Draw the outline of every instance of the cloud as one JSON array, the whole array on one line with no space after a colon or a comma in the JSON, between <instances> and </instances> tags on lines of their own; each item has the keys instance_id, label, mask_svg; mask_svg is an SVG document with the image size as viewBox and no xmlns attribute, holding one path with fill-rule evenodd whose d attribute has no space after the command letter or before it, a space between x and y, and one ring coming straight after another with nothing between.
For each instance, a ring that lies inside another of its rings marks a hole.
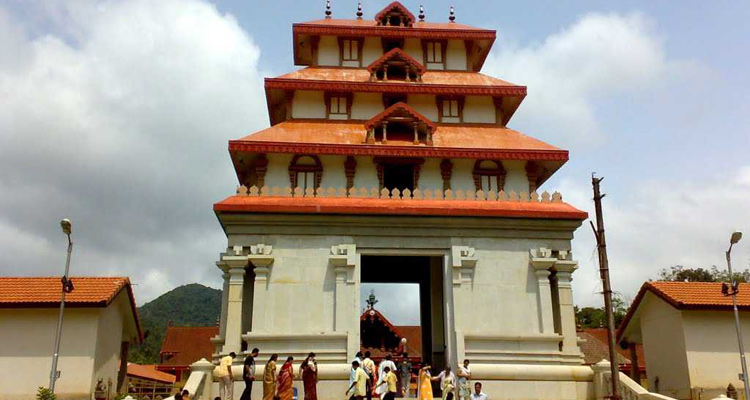
<instances>
[{"instance_id":1,"label":"cloud","mask_svg":"<svg viewBox=\"0 0 750 400\"><path fill-rule=\"evenodd\" d=\"M742 186L727 184L740 177L747 169L733 177L710 177L702 181L683 181L665 182L646 179L638 186L604 198L603 206L609 263L614 290L631 300L644 281L657 278L660 270L676 265L694 268L716 266L721 269L726 268L725 253L731 232L750 228L750 213L746 212L750 196L750 185ZM584 305L599 304L601 287L595 250L596 246L592 231L587 222L577 231L573 246L574 254L581 266L574 276L574 288L577 304ZM563 181L561 185L566 201L584 208L595 223L591 188L571 181ZM750 241L746 241L733 249L733 268L740 270L750 268ZM604 180L601 191L608 193L607 186L615 183Z\"/></svg>"},{"instance_id":2,"label":"cloud","mask_svg":"<svg viewBox=\"0 0 750 400\"><path fill-rule=\"evenodd\" d=\"M532 135L548 134L540 139L553 139L554 143L565 146L579 146L592 142L601 142L604 138L596 117L596 101L616 94L642 92L676 67L677 62L666 60L661 41L649 20L641 14L610 14L590 13L583 16L575 23L559 32L549 36L542 42L524 46L500 40L487 60L482 72L528 86L528 95L511 123L522 126Z\"/></svg>"},{"instance_id":3,"label":"cloud","mask_svg":"<svg viewBox=\"0 0 750 400\"><path fill-rule=\"evenodd\" d=\"M71 270L74 275L130 275L140 304L167 289L190 281L217 285L220 277L212 263L227 244L210 206L233 191L236 179L226 149L227 140L240 137L267 124L262 78L257 66L260 50L232 16L220 14L215 7L199 0L163 0L157 1L123 1L62 3L36 9L44 15L26 20L0 8L0 47L14 50L0 56L0 158L0 275L36 275L63 274L65 240L57 223L63 216L73 219L75 247ZM44 22L53 27L52 32L36 33Z\"/></svg>"},{"instance_id":4,"label":"cloud","mask_svg":"<svg viewBox=\"0 0 750 400\"><path fill-rule=\"evenodd\" d=\"M420 325L420 309L419 288L419 284L395 284L373 283L362 283L360 295L360 309L364 310L366 305L366 301L372 291L376 296L378 302L375 306L390 322L397 326L411 326Z\"/></svg>"}]
</instances>

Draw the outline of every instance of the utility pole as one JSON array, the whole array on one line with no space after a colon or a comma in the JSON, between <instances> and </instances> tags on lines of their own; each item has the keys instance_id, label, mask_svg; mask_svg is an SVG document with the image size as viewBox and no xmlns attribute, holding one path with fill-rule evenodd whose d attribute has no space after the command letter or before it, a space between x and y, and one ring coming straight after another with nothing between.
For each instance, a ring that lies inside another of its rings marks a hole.
<instances>
[{"instance_id":1,"label":"utility pole","mask_svg":"<svg viewBox=\"0 0 750 400\"><path fill-rule=\"evenodd\" d=\"M597 243L598 256L599 260L600 274L603 286L603 291L605 310L607 321L608 344L611 369L611 377L612 389L610 398L616 400L620 400L619 389L619 368L616 356L615 330L614 318L612 306L612 294L609 273L604 224L601 200L605 195L601 194L599 185L603 178L598 178L592 173L592 181L597 227L590 221Z\"/></svg>"}]
</instances>

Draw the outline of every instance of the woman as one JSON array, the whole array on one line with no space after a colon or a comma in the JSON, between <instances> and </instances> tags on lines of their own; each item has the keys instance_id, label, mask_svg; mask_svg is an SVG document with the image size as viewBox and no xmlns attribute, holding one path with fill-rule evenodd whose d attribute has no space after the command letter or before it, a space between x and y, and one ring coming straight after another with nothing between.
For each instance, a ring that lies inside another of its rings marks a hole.
<instances>
[{"instance_id":1,"label":"woman","mask_svg":"<svg viewBox=\"0 0 750 400\"><path fill-rule=\"evenodd\" d=\"M431 375L430 370L431 368L429 364L425 364L425 366L420 370L418 380L418 389L417 400L433 400L433 395L431 381Z\"/></svg>"},{"instance_id":2,"label":"woman","mask_svg":"<svg viewBox=\"0 0 750 400\"><path fill-rule=\"evenodd\" d=\"M278 354L272 354L265 366L263 377L263 400L272 400L276 394L276 362L278 358Z\"/></svg>"},{"instance_id":3,"label":"woman","mask_svg":"<svg viewBox=\"0 0 750 400\"><path fill-rule=\"evenodd\" d=\"M289 356L286 361L282 366L279 373L277 381L277 396L279 400L292 400L293 396L293 364L292 366L293 357Z\"/></svg>"},{"instance_id":4,"label":"woman","mask_svg":"<svg viewBox=\"0 0 750 400\"><path fill-rule=\"evenodd\" d=\"M316 387L317 383L317 365L315 353L311 352L300 366L300 376L303 382L304 392L304 400L317 400L317 391Z\"/></svg>"},{"instance_id":5,"label":"woman","mask_svg":"<svg viewBox=\"0 0 750 400\"><path fill-rule=\"evenodd\" d=\"M459 367L458 374L458 396L459 400L469 400L471 393L471 386L470 382L471 372L469 366L470 363L468 359L465 359L462 366Z\"/></svg>"}]
</instances>

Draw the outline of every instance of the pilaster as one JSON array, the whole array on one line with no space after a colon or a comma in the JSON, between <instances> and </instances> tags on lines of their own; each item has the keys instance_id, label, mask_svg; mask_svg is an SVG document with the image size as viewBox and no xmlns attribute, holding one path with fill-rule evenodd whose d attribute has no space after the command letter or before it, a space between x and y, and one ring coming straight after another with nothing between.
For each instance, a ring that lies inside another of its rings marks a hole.
<instances>
[{"instance_id":1,"label":"pilaster","mask_svg":"<svg viewBox=\"0 0 750 400\"><path fill-rule=\"evenodd\" d=\"M252 265L255 276L254 284L253 301L252 328L253 332L267 332L269 328L268 319L269 315L268 306L268 284L270 279L271 267L274 260L273 251L273 247L269 245L257 244L250 247L250 253L247 257L248 261Z\"/></svg>"},{"instance_id":2,"label":"pilaster","mask_svg":"<svg viewBox=\"0 0 750 400\"><path fill-rule=\"evenodd\" d=\"M236 246L231 250L221 255L221 259L216 265L226 271L229 275L227 295L227 311L225 329L224 344L222 349L222 353L228 353L233 351L239 353L241 346L241 332L243 292L245 269L248 265L247 256L243 255L243 250L241 246Z\"/></svg>"},{"instance_id":3,"label":"pilaster","mask_svg":"<svg viewBox=\"0 0 750 400\"><path fill-rule=\"evenodd\" d=\"M220 330L219 334L211 339L211 341L216 347L216 353L220 353L225 342L226 333L227 313L228 303L229 281L230 275L221 262L217 262L217 266L223 270L222 278L223 278L221 311L219 324Z\"/></svg>"},{"instance_id":4,"label":"pilaster","mask_svg":"<svg viewBox=\"0 0 750 400\"><path fill-rule=\"evenodd\" d=\"M575 314L572 291L572 274L578 267L578 262L572 260L572 253L565 251L560 251L554 265L558 282L561 328L564 337L563 344L563 352L578 352L575 319Z\"/></svg>"},{"instance_id":5,"label":"pilaster","mask_svg":"<svg viewBox=\"0 0 750 400\"><path fill-rule=\"evenodd\" d=\"M333 329L336 332L348 332L347 348L348 354L357 351L359 346L357 309L358 299L355 276L356 267L359 262L359 258L356 252L356 245L352 244L341 244L343 245L332 246L329 259L334 269L336 281L335 286L334 324ZM352 326L353 321L356 321L356 327Z\"/></svg>"},{"instance_id":6,"label":"pilaster","mask_svg":"<svg viewBox=\"0 0 750 400\"><path fill-rule=\"evenodd\" d=\"M538 314L540 333L553 334L554 330L551 287L549 282L550 270L558 259L552 257L552 250L544 248L540 248L531 250L530 264L534 269L538 284L537 301L538 299Z\"/></svg>"},{"instance_id":7,"label":"pilaster","mask_svg":"<svg viewBox=\"0 0 750 400\"><path fill-rule=\"evenodd\" d=\"M478 259L475 255L475 249L467 246L452 246L451 250L452 280L453 284L459 286L463 283L471 284L473 277L476 264Z\"/></svg>"}]
</instances>

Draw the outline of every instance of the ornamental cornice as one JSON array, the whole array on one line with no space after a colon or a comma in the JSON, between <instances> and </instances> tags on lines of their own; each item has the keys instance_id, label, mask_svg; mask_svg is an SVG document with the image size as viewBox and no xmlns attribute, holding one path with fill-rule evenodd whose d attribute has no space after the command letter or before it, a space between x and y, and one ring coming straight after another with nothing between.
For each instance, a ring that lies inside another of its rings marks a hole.
<instances>
[{"instance_id":1,"label":"ornamental cornice","mask_svg":"<svg viewBox=\"0 0 750 400\"><path fill-rule=\"evenodd\" d=\"M342 36L355 36L400 37L438 39L490 40L494 41L496 38L496 31L492 30L474 29L462 29L458 30L436 29L416 27L405 27L361 26L328 26L315 24L297 23L293 25L293 35L304 34Z\"/></svg>"},{"instance_id":2,"label":"ornamental cornice","mask_svg":"<svg viewBox=\"0 0 750 400\"><path fill-rule=\"evenodd\" d=\"M414 94L461 95L513 96L525 97L527 93L527 86L491 86L469 85L434 84L395 82L354 82L298 79L280 78L265 78L265 89L294 90L310 90L329 91L333 90L341 92L368 92Z\"/></svg>"},{"instance_id":3,"label":"ornamental cornice","mask_svg":"<svg viewBox=\"0 0 750 400\"><path fill-rule=\"evenodd\" d=\"M439 148L421 146L405 147L374 145L353 145L306 143L260 142L237 140L233 140L228 143L230 152L314 154L336 155L414 157L486 159L552 161L566 162L569 154L567 150L516 150Z\"/></svg>"}]
</instances>

